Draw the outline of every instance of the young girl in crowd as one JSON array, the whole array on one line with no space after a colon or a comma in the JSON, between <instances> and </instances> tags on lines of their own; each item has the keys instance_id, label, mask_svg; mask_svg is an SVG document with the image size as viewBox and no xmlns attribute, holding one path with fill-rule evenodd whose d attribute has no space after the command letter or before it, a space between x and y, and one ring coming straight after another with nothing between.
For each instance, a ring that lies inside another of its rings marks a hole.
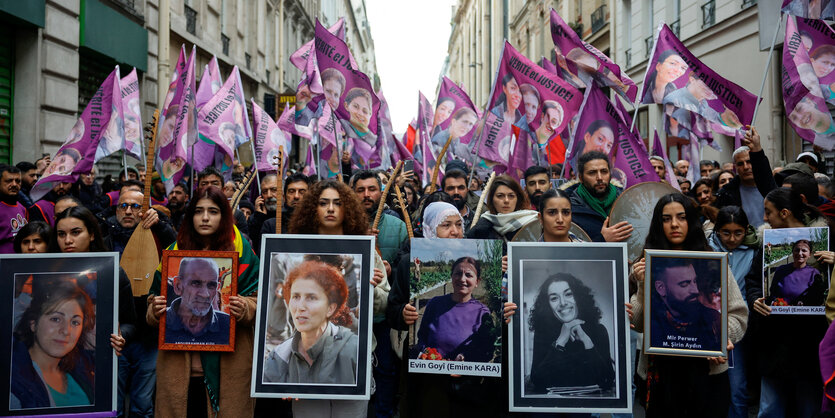
<instances>
[{"instance_id":1,"label":"young girl in crowd","mask_svg":"<svg viewBox=\"0 0 835 418\"><path fill-rule=\"evenodd\" d=\"M32 253L45 253L47 250L51 232L50 226L44 222L40 221L34 221L27 224L19 230L14 240L14 247L15 253L21 253L25 254Z\"/></svg>"},{"instance_id":2,"label":"young girl in crowd","mask_svg":"<svg viewBox=\"0 0 835 418\"><path fill-rule=\"evenodd\" d=\"M730 402L730 391L727 360L723 358L692 358L642 354L639 360L637 373L644 382L639 382L638 400L646 405L646 417L666 417L675 416L698 417L723 417L727 415ZM693 200L679 193L672 193L662 197L655 206L644 248L649 249L688 251L711 251L700 224L698 207ZM733 349L733 344L742 339L746 329L748 312L736 281L729 266L727 285L727 296L728 350ZM631 304L627 305L627 311L635 329L642 333L645 326L643 313L645 260L641 259L632 266L631 280L638 282L637 293L631 297Z\"/></svg>"},{"instance_id":3,"label":"young girl in crowd","mask_svg":"<svg viewBox=\"0 0 835 418\"><path fill-rule=\"evenodd\" d=\"M183 222L175 242L167 249L177 250L237 251L238 255L239 272L237 282L237 296L229 296L230 313L235 316L235 351L226 353L204 351L200 352L159 350L157 360L157 384L155 414L161 417L189 417L212 416L219 413L224 416L239 417L252 417L254 409L254 398L250 397L254 320L256 314L259 261L248 242L235 227L232 211L222 190L214 185L199 189L186 208ZM161 264L155 273L145 319L152 327L158 327L160 318L165 312L167 305L166 297L160 296L162 269Z\"/></svg>"}]
</instances>

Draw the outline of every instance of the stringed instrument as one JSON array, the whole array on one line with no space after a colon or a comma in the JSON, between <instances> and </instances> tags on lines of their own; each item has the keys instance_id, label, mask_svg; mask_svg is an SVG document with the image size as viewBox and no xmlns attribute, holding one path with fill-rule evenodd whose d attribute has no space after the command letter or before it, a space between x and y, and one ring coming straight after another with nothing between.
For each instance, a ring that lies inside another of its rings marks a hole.
<instances>
[{"instance_id":1,"label":"stringed instrument","mask_svg":"<svg viewBox=\"0 0 835 418\"><path fill-rule=\"evenodd\" d=\"M246 192L250 188L252 181L256 178L257 169L254 163L250 171L246 172L244 176L230 200L230 205L233 211L237 208Z\"/></svg>"},{"instance_id":2,"label":"stringed instrument","mask_svg":"<svg viewBox=\"0 0 835 418\"><path fill-rule=\"evenodd\" d=\"M138 297L147 295L152 284L154 272L160 263L159 252L156 241L151 229L144 229L139 222L135 228L121 256L120 265L130 280L133 296ZM155 110L150 131L151 135L147 148L146 165L147 169L153 167L159 110ZM152 174L145 177L142 213L147 213L150 207Z\"/></svg>"}]
</instances>

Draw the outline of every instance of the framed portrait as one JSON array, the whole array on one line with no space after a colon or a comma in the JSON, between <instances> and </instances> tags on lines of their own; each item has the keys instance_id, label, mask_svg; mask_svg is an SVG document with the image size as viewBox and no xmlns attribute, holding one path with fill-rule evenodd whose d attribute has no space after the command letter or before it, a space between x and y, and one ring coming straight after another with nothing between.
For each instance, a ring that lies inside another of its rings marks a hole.
<instances>
[{"instance_id":1,"label":"framed portrait","mask_svg":"<svg viewBox=\"0 0 835 418\"><path fill-rule=\"evenodd\" d=\"M519 307L509 326L508 336L510 389L510 411L565 413L632 412L632 371L629 335L629 322L623 305L628 300L627 275L627 251L625 243L508 243L508 298Z\"/></svg>"},{"instance_id":2,"label":"framed portrait","mask_svg":"<svg viewBox=\"0 0 835 418\"><path fill-rule=\"evenodd\" d=\"M374 236L292 235L266 234L262 238L261 263L251 390L252 397L319 399L370 399L371 351L374 289L371 283L375 263Z\"/></svg>"},{"instance_id":3,"label":"framed portrait","mask_svg":"<svg viewBox=\"0 0 835 418\"><path fill-rule=\"evenodd\" d=\"M55 415L99 417L116 415L117 358L110 344L110 335L118 332L118 252L106 253L60 254L0 254L0 294L4 300L0 305L0 342L0 376L0 416L38 416ZM59 379L46 379L42 370L57 370Z\"/></svg>"},{"instance_id":4,"label":"framed portrait","mask_svg":"<svg viewBox=\"0 0 835 418\"><path fill-rule=\"evenodd\" d=\"M727 253L716 252L645 250L646 268L644 286L644 350L648 354L677 355L699 357L727 357L727 294L728 266Z\"/></svg>"},{"instance_id":5,"label":"framed portrait","mask_svg":"<svg viewBox=\"0 0 835 418\"><path fill-rule=\"evenodd\" d=\"M501 280L502 240L460 240L416 238L411 240L410 267L410 298L418 313L418 319L409 331L409 372L500 377L501 373L502 353L501 347L502 319Z\"/></svg>"},{"instance_id":6,"label":"framed portrait","mask_svg":"<svg viewBox=\"0 0 835 418\"><path fill-rule=\"evenodd\" d=\"M831 267L818 262L814 255L815 251L829 251L829 230L825 227L766 229L763 234L763 294L765 304L770 306L772 314L790 314L825 315L825 303L829 291Z\"/></svg>"},{"instance_id":7,"label":"framed portrait","mask_svg":"<svg viewBox=\"0 0 835 418\"><path fill-rule=\"evenodd\" d=\"M230 296L237 296L238 253L234 251L163 250L162 275L166 283L161 288L161 295L166 297L167 307L165 314L161 316L159 330L159 348L163 350L178 350L232 352L235 347L235 319L230 310Z\"/></svg>"}]
</instances>

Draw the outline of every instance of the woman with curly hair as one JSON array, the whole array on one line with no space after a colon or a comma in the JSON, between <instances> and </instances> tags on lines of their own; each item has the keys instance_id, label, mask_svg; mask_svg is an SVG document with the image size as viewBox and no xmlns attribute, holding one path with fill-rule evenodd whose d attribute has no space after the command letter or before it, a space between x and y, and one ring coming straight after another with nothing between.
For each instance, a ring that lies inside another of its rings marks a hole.
<instances>
[{"instance_id":1,"label":"woman with curly hair","mask_svg":"<svg viewBox=\"0 0 835 418\"><path fill-rule=\"evenodd\" d=\"M530 331L534 332L533 353L530 380L534 393L547 393L549 388L557 387L588 386L597 385L602 392L614 388L615 374L609 344L608 330L600 323L601 312L595 301L591 290L579 280L569 273L558 273L548 277L540 287L528 320Z\"/></svg>"},{"instance_id":2,"label":"woman with curly hair","mask_svg":"<svg viewBox=\"0 0 835 418\"><path fill-rule=\"evenodd\" d=\"M223 191L217 186L207 186L198 191L185 209L183 220L176 242L166 249L175 250L233 251L238 252L239 273L237 279L237 295L229 298L230 313L235 317L235 351L225 353L205 351L196 352L159 350L157 357L157 387L154 414L160 417L208 416L216 415L250 417L254 414L254 400L250 395L253 340L253 327L257 304L257 289L260 263L249 243L236 228L231 208ZM162 264L155 273L148 300L146 320L151 327L157 327L168 306L166 297L161 295L161 286L169 286L168 279L162 281Z\"/></svg>"},{"instance_id":3,"label":"woman with curly hair","mask_svg":"<svg viewBox=\"0 0 835 418\"><path fill-rule=\"evenodd\" d=\"M359 337L348 328L353 320L347 305L348 289L341 274L332 266L320 261L304 261L290 272L283 286L283 297L290 313L295 329L293 336L276 347L267 357L264 368L264 381L269 382L331 384L355 384L357 377L357 353Z\"/></svg>"},{"instance_id":4,"label":"woman with curly hair","mask_svg":"<svg viewBox=\"0 0 835 418\"><path fill-rule=\"evenodd\" d=\"M331 180L324 180L313 185L298 205L290 222L289 232L293 234L347 235L366 235L369 231L366 213L353 191L344 183ZM305 400L293 401L293 416L298 418L328 416L365 416L367 412L368 402L351 400ZM373 276L371 282L373 289L373 312L376 318L384 316L390 288L382 259L378 253L374 252ZM285 287L284 296L291 295L291 289ZM372 337L372 352L376 347L376 339ZM332 302L340 299L327 299ZM339 302L337 308L345 303ZM339 278L344 282L344 278Z\"/></svg>"}]
</instances>

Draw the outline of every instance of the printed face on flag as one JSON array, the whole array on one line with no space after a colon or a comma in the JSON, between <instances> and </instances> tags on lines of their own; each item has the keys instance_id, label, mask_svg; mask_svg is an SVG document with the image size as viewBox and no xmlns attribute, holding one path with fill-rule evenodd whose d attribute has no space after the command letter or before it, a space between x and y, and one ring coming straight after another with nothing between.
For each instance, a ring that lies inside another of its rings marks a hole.
<instances>
[{"instance_id":1,"label":"printed face on flag","mask_svg":"<svg viewBox=\"0 0 835 418\"><path fill-rule=\"evenodd\" d=\"M52 175L57 175L64 176L72 174L73 170L81 159L81 154L76 148L64 148L57 153L45 170L43 176L46 177Z\"/></svg>"},{"instance_id":2,"label":"printed face on flag","mask_svg":"<svg viewBox=\"0 0 835 418\"><path fill-rule=\"evenodd\" d=\"M443 77L441 86L439 90L437 104L434 115L431 132L431 139L434 152L438 154L447 141L451 141L447 151L447 160L458 158L470 158L471 152L469 145L476 131L475 127L479 119L479 115L468 94L460 87L447 77Z\"/></svg>"},{"instance_id":3,"label":"printed face on flag","mask_svg":"<svg viewBox=\"0 0 835 418\"><path fill-rule=\"evenodd\" d=\"M784 13L802 18L828 20L835 20L835 2L828 0L783 0L781 9Z\"/></svg>"},{"instance_id":4,"label":"printed face on flag","mask_svg":"<svg viewBox=\"0 0 835 418\"><path fill-rule=\"evenodd\" d=\"M835 32L824 22L819 20L797 19L789 18L796 29L796 35L786 39L793 44L784 47L794 50L802 46L806 55L794 53L798 73L803 84L812 94L823 98L830 103L835 104L835 58ZM804 59L808 55L808 63Z\"/></svg>"}]
</instances>

